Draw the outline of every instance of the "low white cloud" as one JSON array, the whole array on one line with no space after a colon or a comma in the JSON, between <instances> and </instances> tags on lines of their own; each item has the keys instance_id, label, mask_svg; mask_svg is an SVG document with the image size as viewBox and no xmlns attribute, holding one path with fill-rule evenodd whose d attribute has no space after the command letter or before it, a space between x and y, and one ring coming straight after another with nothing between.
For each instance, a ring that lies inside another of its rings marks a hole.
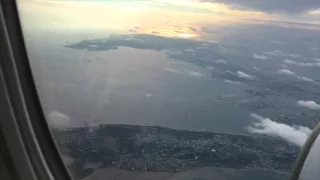
<instances>
[{"instance_id":1,"label":"low white cloud","mask_svg":"<svg viewBox=\"0 0 320 180\"><path fill-rule=\"evenodd\" d=\"M256 121L251 126L247 127L247 130L252 133L262 134L270 136L275 137L281 138L291 143L300 147L302 147L305 142L310 134L312 130L307 127L301 126L291 126L273 121L271 119L262 117L256 114L251 114L251 117L255 119Z\"/></svg>"},{"instance_id":2,"label":"low white cloud","mask_svg":"<svg viewBox=\"0 0 320 180\"><path fill-rule=\"evenodd\" d=\"M312 131L310 128L302 126L295 126L298 130L307 134L308 135L310 135Z\"/></svg>"},{"instance_id":3,"label":"low white cloud","mask_svg":"<svg viewBox=\"0 0 320 180\"><path fill-rule=\"evenodd\" d=\"M308 65L304 63L300 63L289 59L286 59L282 61L286 64L292 65L303 66L308 66L310 65ZM310 66L313 66L310 64L312 63L307 63L311 65Z\"/></svg>"},{"instance_id":4,"label":"low white cloud","mask_svg":"<svg viewBox=\"0 0 320 180\"><path fill-rule=\"evenodd\" d=\"M285 54L280 50L272 50L274 51L270 51L262 52L265 54L269 56L282 56Z\"/></svg>"},{"instance_id":5,"label":"low white cloud","mask_svg":"<svg viewBox=\"0 0 320 180\"><path fill-rule=\"evenodd\" d=\"M176 69L168 68L164 68L164 71L171 72L172 73L181 74L182 72Z\"/></svg>"},{"instance_id":6,"label":"low white cloud","mask_svg":"<svg viewBox=\"0 0 320 180\"><path fill-rule=\"evenodd\" d=\"M191 75L189 76L194 76L199 77L204 76L199 72L191 70L186 70L187 74Z\"/></svg>"},{"instance_id":7,"label":"low white cloud","mask_svg":"<svg viewBox=\"0 0 320 180\"><path fill-rule=\"evenodd\" d=\"M313 79L301 76L296 75L296 73L291 71L287 69L279 69L277 72L282 75L292 76L296 78L301 81L312 82L316 83L315 82Z\"/></svg>"},{"instance_id":8,"label":"low white cloud","mask_svg":"<svg viewBox=\"0 0 320 180\"><path fill-rule=\"evenodd\" d=\"M240 78L251 80L255 79L254 78L254 76L247 74L241 71L237 71L237 76Z\"/></svg>"},{"instance_id":9,"label":"low white cloud","mask_svg":"<svg viewBox=\"0 0 320 180\"><path fill-rule=\"evenodd\" d=\"M281 64L280 67L284 69L287 69L289 67L287 65L283 64Z\"/></svg>"},{"instance_id":10,"label":"low white cloud","mask_svg":"<svg viewBox=\"0 0 320 180\"><path fill-rule=\"evenodd\" d=\"M71 121L69 116L63 113L57 111L54 111L50 112L47 119L50 126L54 128L65 128L70 127L70 125Z\"/></svg>"},{"instance_id":11,"label":"low white cloud","mask_svg":"<svg viewBox=\"0 0 320 180\"><path fill-rule=\"evenodd\" d=\"M320 62L312 63L297 62L289 59L286 59L282 61L285 62L283 63L290 65L294 65L302 67L320 67Z\"/></svg>"},{"instance_id":12,"label":"low white cloud","mask_svg":"<svg viewBox=\"0 0 320 180\"><path fill-rule=\"evenodd\" d=\"M203 76L203 74L199 72L192 70L187 70L181 71L177 69L169 68L164 68L164 72L165 71L177 74L184 74L192 76L199 77Z\"/></svg>"},{"instance_id":13,"label":"low white cloud","mask_svg":"<svg viewBox=\"0 0 320 180\"><path fill-rule=\"evenodd\" d=\"M195 52L193 49L185 49L186 52L196 53Z\"/></svg>"},{"instance_id":14,"label":"low white cloud","mask_svg":"<svg viewBox=\"0 0 320 180\"><path fill-rule=\"evenodd\" d=\"M316 101L310 101L301 100L297 101L297 104L300 106L314 110L320 110L320 105L315 102Z\"/></svg>"},{"instance_id":15,"label":"low white cloud","mask_svg":"<svg viewBox=\"0 0 320 180\"><path fill-rule=\"evenodd\" d=\"M279 57L280 56L284 56L294 58L301 58L302 56L298 54L285 53L280 50L275 50L271 51L266 51L262 53L265 54L269 56Z\"/></svg>"},{"instance_id":16,"label":"low white cloud","mask_svg":"<svg viewBox=\"0 0 320 180\"><path fill-rule=\"evenodd\" d=\"M220 59L216 61L216 63L221 64L226 64L228 63L224 60Z\"/></svg>"},{"instance_id":17,"label":"low white cloud","mask_svg":"<svg viewBox=\"0 0 320 180\"><path fill-rule=\"evenodd\" d=\"M262 69L257 67L253 67L251 68L257 71L260 71Z\"/></svg>"},{"instance_id":18,"label":"low white cloud","mask_svg":"<svg viewBox=\"0 0 320 180\"><path fill-rule=\"evenodd\" d=\"M224 72L235 75L235 73L229 70L227 70Z\"/></svg>"},{"instance_id":19,"label":"low white cloud","mask_svg":"<svg viewBox=\"0 0 320 180\"><path fill-rule=\"evenodd\" d=\"M267 52L262 52L265 54L269 56L281 56L282 54L283 53L280 54L276 52L272 51L265 51Z\"/></svg>"},{"instance_id":20,"label":"low white cloud","mask_svg":"<svg viewBox=\"0 0 320 180\"><path fill-rule=\"evenodd\" d=\"M149 94L145 94L145 97L148 98L152 96L152 94L148 93Z\"/></svg>"},{"instance_id":21,"label":"low white cloud","mask_svg":"<svg viewBox=\"0 0 320 180\"><path fill-rule=\"evenodd\" d=\"M294 58L301 58L302 56L298 54L287 54L287 56Z\"/></svg>"},{"instance_id":22,"label":"low white cloud","mask_svg":"<svg viewBox=\"0 0 320 180\"><path fill-rule=\"evenodd\" d=\"M254 54L253 53L252 58L262 60L266 60L267 58L267 57L263 55Z\"/></svg>"},{"instance_id":23,"label":"low white cloud","mask_svg":"<svg viewBox=\"0 0 320 180\"><path fill-rule=\"evenodd\" d=\"M306 77L300 76L296 76L296 78L302 81L311 82L316 82L314 80Z\"/></svg>"},{"instance_id":24,"label":"low white cloud","mask_svg":"<svg viewBox=\"0 0 320 180\"><path fill-rule=\"evenodd\" d=\"M313 60L318 61L320 61L320 58L313 58Z\"/></svg>"},{"instance_id":25,"label":"low white cloud","mask_svg":"<svg viewBox=\"0 0 320 180\"><path fill-rule=\"evenodd\" d=\"M241 85L242 83L237 81L225 80L223 81L226 83L238 85Z\"/></svg>"},{"instance_id":26,"label":"low white cloud","mask_svg":"<svg viewBox=\"0 0 320 180\"><path fill-rule=\"evenodd\" d=\"M291 76L296 74L296 73L291 71L287 69L279 69L278 72L279 74L286 75L290 75Z\"/></svg>"},{"instance_id":27,"label":"low white cloud","mask_svg":"<svg viewBox=\"0 0 320 180\"><path fill-rule=\"evenodd\" d=\"M214 70L215 68L212 66L207 66L206 68L210 70Z\"/></svg>"}]
</instances>

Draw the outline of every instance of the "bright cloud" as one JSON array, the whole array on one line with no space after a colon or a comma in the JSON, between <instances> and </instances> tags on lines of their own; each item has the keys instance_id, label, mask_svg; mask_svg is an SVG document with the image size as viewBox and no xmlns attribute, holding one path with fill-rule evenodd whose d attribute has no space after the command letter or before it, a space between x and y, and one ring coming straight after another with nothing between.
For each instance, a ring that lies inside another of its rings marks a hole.
<instances>
[{"instance_id":1,"label":"bright cloud","mask_svg":"<svg viewBox=\"0 0 320 180\"><path fill-rule=\"evenodd\" d=\"M277 72L280 74L284 75L293 76L297 78L299 80L309 82L315 82L313 79L301 76L296 75L296 73L291 71L287 69L279 69Z\"/></svg>"},{"instance_id":2,"label":"bright cloud","mask_svg":"<svg viewBox=\"0 0 320 180\"><path fill-rule=\"evenodd\" d=\"M168 68L164 68L164 71L171 72L172 73L181 74L182 72L176 69Z\"/></svg>"},{"instance_id":3,"label":"bright cloud","mask_svg":"<svg viewBox=\"0 0 320 180\"><path fill-rule=\"evenodd\" d=\"M302 81L310 82L314 82L314 80L306 77L300 76L296 76L296 78Z\"/></svg>"},{"instance_id":4,"label":"bright cloud","mask_svg":"<svg viewBox=\"0 0 320 180\"><path fill-rule=\"evenodd\" d=\"M70 126L70 121L71 121L69 116L68 116L63 113L56 111L52 111L48 116L48 123L49 123L51 127L56 128L65 128Z\"/></svg>"},{"instance_id":5,"label":"bright cloud","mask_svg":"<svg viewBox=\"0 0 320 180\"><path fill-rule=\"evenodd\" d=\"M287 65L283 64L281 64L280 67L284 69L287 69L289 67Z\"/></svg>"},{"instance_id":6,"label":"bright cloud","mask_svg":"<svg viewBox=\"0 0 320 180\"><path fill-rule=\"evenodd\" d=\"M242 83L237 81L225 80L223 81L226 83L238 85L241 85Z\"/></svg>"},{"instance_id":7,"label":"bright cloud","mask_svg":"<svg viewBox=\"0 0 320 180\"><path fill-rule=\"evenodd\" d=\"M251 68L257 71L260 71L262 69L257 67L253 67Z\"/></svg>"},{"instance_id":8,"label":"bright cloud","mask_svg":"<svg viewBox=\"0 0 320 180\"><path fill-rule=\"evenodd\" d=\"M299 100L297 103L298 105L304 107L314 110L320 110L320 105L315 102L316 101L311 101Z\"/></svg>"},{"instance_id":9,"label":"bright cloud","mask_svg":"<svg viewBox=\"0 0 320 180\"><path fill-rule=\"evenodd\" d=\"M248 79L249 80L253 80L254 78L254 76L247 74L241 71L237 71L237 76L240 78Z\"/></svg>"},{"instance_id":10,"label":"bright cloud","mask_svg":"<svg viewBox=\"0 0 320 180\"><path fill-rule=\"evenodd\" d=\"M145 97L148 98L152 96L152 94L145 94Z\"/></svg>"},{"instance_id":11,"label":"bright cloud","mask_svg":"<svg viewBox=\"0 0 320 180\"><path fill-rule=\"evenodd\" d=\"M251 117L255 119L256 121L250 126L246 129L250 132L259 134L263 134L275 137L281 138L291 143L300 147L302 147L312 130L307 127L299 126L291 126L273 121L271 119L262 117L256 114L251 114Z\"/></svg>"},{"instance_id":12,"label":"bright cloud","mask_svg":"<svg viewBox=\"0 0 320 180\"><path fill-rule=\"evenodd\" d=\"M284 63L290 65L294 65L302 67L320 67L320 62L312 63L308 63L298 62L288 59L283 60Z\"/></svg>"},{"instance_id":13,"label":"bright cloud","mask_svg":"<svg viewBox=\"0 0 320 180\"><path fill-rule=\"evenodd\" d=\"M279 69L278 72L279 74L286 75L291 75L289 76L294 75L297 73L291 71L287 69Z\"/></svg>"},{"instance_id":14,"label":"bright cloud","mask_svg":"<svg viewBox=\"0 0 320 180\"><path fill-rule=\"evenodd\" d=\"M263 55L253 54L252 58L262 60L266 60L267 58L267 57Z\"/></svg>"},{"instance_id":15,"label":"bright cloud","mask_svg":"<svg viewBox=\"0 0 320 180\"><path fill-rule=\"evenodd\" d=\"M214 70L215 68L212 66L207 66L206 68L210 70Z\"/></svg>"},{"instance_id":16,"label":"bright cloud","mask_svg":"<svg viewBox=\"0 0 320 180\"><path fill-rule=\"evenodd\" d=\"M222 64L226 64L228 63L224 60L220 59L215 62L217 63Z\"/></svg>"},{"instance_id":17,"label":"bright cloud","mask_svg":"<svg viewBox=\"0 0 320 180\"><path fill-rule=\"evenodd\" d=\"M164 68L164 72L165 71L177 74L186 74L191 76L200 77L204 75L199 72L192 70L187 70L181 71L177 69L169 68Z\"/></svg>"},{"instance_id":18,"label":"bright cloud","mask_svg":"<svg viewBox=\"0 0 320 180\"><path fill-rule=\"evenodd\" d=\"M189 76L194 76L199 77L204 76L199 72L191 70L187 70L187 72L186 70L187 74L191 75Z\"/></svg>"},{"instance_id":19,"label":"bright cloud","mask_svg":"<svg viewBox=\"0 0 320 180\"><path fill-rule=\"evenodd\" d=\"M298 54L287 54L287 56L294 58L301 58L302 56Z\"/></svg>"},{"instance_id":20,"label":"bright cloud","mask_svg":"<svg viewBox=\"0 0 320 180\"><path fill-rule=\"evenodd\" d=\"M224 72L235 75L235 73L229 70L227 70Z\"/></svg>"}]
</instances>

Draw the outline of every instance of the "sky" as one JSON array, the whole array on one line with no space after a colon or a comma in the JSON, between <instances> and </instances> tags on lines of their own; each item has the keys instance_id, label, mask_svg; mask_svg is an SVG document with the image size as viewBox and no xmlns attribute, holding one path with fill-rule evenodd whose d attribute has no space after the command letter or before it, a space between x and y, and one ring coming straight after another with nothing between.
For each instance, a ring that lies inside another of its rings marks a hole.
<instances>
[{"instance_id":1,"label":"sky","mask_svg":"<svg viewBox=\"0 0 320 180\"><path fill-rule=\"evenodd\" d=\"M43 30L56 32L68 30L70 31L85 30L104 30L108 32L126 33L131 32L160 34L164 36L173 37L198 38L202 36L197 30L205 24L212 24L216 26L221 26L233 24L237 22L241 19L248 19L253 24L258 23L260 24L273 22L284 23L288 26L288 23L305 23L315 25L320 25L320 2L316 0L308 0L304 1L296 0L282 0L274 1L252 0L239 1L235 0L177 0L173 1L165 0L140 1L136 0L124 1L126 0L95 0L91 1L85 0L18 0L18 6L24 28L39 31Z\"/></svg>"}]
</instances>

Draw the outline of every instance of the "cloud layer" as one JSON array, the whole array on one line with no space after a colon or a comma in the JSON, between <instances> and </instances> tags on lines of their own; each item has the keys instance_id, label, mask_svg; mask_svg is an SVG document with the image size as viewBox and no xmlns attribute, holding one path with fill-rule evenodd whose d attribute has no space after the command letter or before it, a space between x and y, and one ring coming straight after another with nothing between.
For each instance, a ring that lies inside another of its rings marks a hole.
<instances>
[{"instance_id":1,"label":"cloud layer","mask_svg":"<svg viewBox=\"0 0 320 180\"><path fill-rule=\"evenodd\" d=\"M278 72L278 74L290 76L294 77L301 81L311 82L314 83L319 84L317 83L313 80L313 79L301 76L296 75L296 73L291 71L287 69L280 69L276 72Z\"/></svg>"},{"instance_id":2,"label":"cloud layer","mask_svg":"<svg viewBox=\"0 0 320 180\"><path fill-rule=\"evenodd\" d=\"M203 75L199 72L191 70L188 70L186 71L188 75L189 74L191 76L201 77Z\"/></svg>"},{"instance_id":3,"label":"cloud layer","mask_svg":"<svg viewBox=\"0 0 320 180\"><path fill-rule=\"evenodd\" d=\"M318 61L320 61L320 58L313 58L313 60Z\"/></svg>"},{"instance_id":4,"label":"cloud layer","mask_svg":"<svg viewBox=\"0 0 320 180\"><path fill-rule=\"evenodd\" d=\"M277 71L279 72L277 73L284 75L291 75L289 76L294 75L297 73L291 71L287 69L281 69Z\"/></svg>"},{"instance_id":5,"label":"cloud layer","mask_svg":"<svg viewBox=\"0 0 320 180\"><path fill-rule=\"evenodd\" d=\"M226 64L228 63L224 60L220 59L215 62L217 63L222 64Z\"/></svg>"},{"instance_id":6,"label":"cloud layer","mask_svg":"<svg viewBox=\"0 0 320 180\"><path fill-rule=\"evenodd\" d=\"M242 83L237 81L225 80L224 81L225 83L236 84L237 85L241 85Z\"/></svg>"},{"instance_id":7,"label":"cloud layer","mask_svg":"<svg viewBox=\"0 0 320 180\"><path fill-rule=\"evenodd\" d=\"M272 119L262 117L256 114L251 114L251 117L255 119L257 121L247 128L248 131L254 133L267 135L269 136L281 138L291 143L300 147L302 147L312 130L307 127L301 126L295 126L295 127L280 123L270 120Z\"/></svg>"},{"instance_id":8,"label":"cloud layer","mask_svg":"<svg viewBox=\"0 0 320 180\"><path fill-rule=\"evenodd\" d=\"M316 101L311 101L299 100L297 103L298 105L304 107L314 110L320 110L320 105L315 102Z\"/></svg>"},{"instance_id":9,"label":"cloud layer","mask_svg":"<svg viewBox=\"0 0 320 180\"><path fill-rule=\"evenodd\" d=\"M290 65L294 65L302 67L320 67L320 62L312 63L297 62L289 59L286 59L282 61L285 62L283 63Z\"/></svg>"},{"instance_id":10,"label":"cloud layer","mask_svg":"<svg viewBox=\"0 0 320 180\"><path fill-rule=\"evenodd\" d=\"M152 96L152 94L148 93L149 94L145 94L145 97L148 98Z\"/></svg>"},{"instance_id":11,"label":"cloud layer","mask_svg":"<svg viewBox=\"0 0 320 180\"><path fill-rule=\"evenodd\" d=\"M297 79L302 81L311 82L315 82L313 79L301 76L296 76Z\"/></svg>"},{"instance_id":12,"label":"cloud layer","mask_svg":"<svg viewBox=\"0 0 320 180\"><path fill-rule=\"evenodd\" d=\"M253 53L252 58L262 60L266 60L267 58L267 57L263 55L254 54Z\"/></svg>"},{"instance_id":13,"label":"cloud layer","mask_svg":"<svg viewBox=\"0 0 320 180\"><path fill-rule=\"evenodd\" d=\"M262 69L257 67L253 67L251 68L257 71L260 71Z\"/></svg>"},{"instance_id":14,"label":"cloud layer","mask_svg":"<svg viewBox=\"0 0 320 180\"><path fill-rule=\"evenodd\" d=\"M216 68L212 66L207 66L206 68L210 70L214 70Z\"/></svg>"},{"instance_id":15,"label":"cloud layer","mask_svg":"<svg viewBox=\"0 0 320 180\"><path fill-rule=\"evenodd\" d=\"M236 73L239 78L241 78L249 80L253 80L254 78L254 76L247 74L241 71L237 71L237 73Z\"/></svg>"}]
</instances>

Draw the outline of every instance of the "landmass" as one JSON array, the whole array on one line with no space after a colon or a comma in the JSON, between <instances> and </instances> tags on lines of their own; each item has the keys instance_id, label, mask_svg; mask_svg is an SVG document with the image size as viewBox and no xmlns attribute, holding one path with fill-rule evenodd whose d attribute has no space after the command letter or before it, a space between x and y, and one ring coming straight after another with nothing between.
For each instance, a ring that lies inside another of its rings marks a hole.
<instances>
[{"instance_id":1,"label":"landmass","mask_svg":"<svg viewBox=\"0 0 320 180\"><path fill-rule=\"evenodd\" d=\"M53 133L62 152L63 156L69 157L68 166L69 170L79 179L92 176L103 169L107 172L112 171L120 174L127 173L126 175L135 174L139 180L144 176L146 172L152 172L161 179L171 179L168 177L177 177L184 173L198 171L206 171L211 168L210 172L222 171L231 172L237 172L231 177L235 177L242 173L248 173L253 176L257 177L257 172L272 172L276 174L281 174L278 179L287 178L290 171L299 151L298 148L280 139L257 135L250 136L217 133L209 132L202 132L183 130L179 130L162 127L130 125L109 125L111 124L95 127L73 128L54 130ZM225 176L220 173L221 177Z\"/></svg>"}]
</instances>

